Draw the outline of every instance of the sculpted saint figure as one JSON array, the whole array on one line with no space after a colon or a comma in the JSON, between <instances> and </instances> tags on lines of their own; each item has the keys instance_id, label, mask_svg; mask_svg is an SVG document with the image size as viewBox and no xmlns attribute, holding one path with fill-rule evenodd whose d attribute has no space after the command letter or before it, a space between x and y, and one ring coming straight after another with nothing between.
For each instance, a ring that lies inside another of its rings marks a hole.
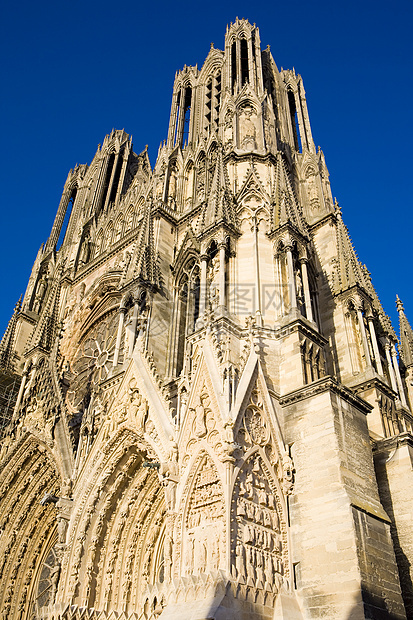
<instances>
[{"instance_id":1,"label":"sculpted saint figure","mask_svg":"<svg viewBox=\"0 0 413 620\"><path fill-rule=\"evenodd\" d=\"M86 264L89 260L90 256L91 243L89 234L87 234L84 239L83 242L81 249L79 260L79 264L82 265Z\"/></svg>"},{"instance_id":2,"label":"sculpted saint figure","mask_svg":"<svg viewBox=\"0 0 413 620\"><path fill-rule=\"evenodd\" d=\"M256 128L253 119L256 115L255 116L254 110L251 105L246 105L243 109L241 114L240 121L240 139L241 147L247 149L256 149Z\"/></svg>"},{"instance_id":3,"label":"sculpted saint figure","mask_svg":"<svg viewBox=\"0 0 413 620\"><path fill-rule=\"evenodd\" d=\"M148 411L147 401L143 398L138 389L134 389L130 388L130 409L132 417L135 421L138 434L143 435L145 429L145 425Z\"/></svg>"},{"instance_id":4,"label":"sculpted saint figure","mask_svg":"<svg viewBox=\"0 0 413 620\"><path fill-rule=\"evenodd\" d=\"M198 394L197 399L197 403L193 411L195 411L195 432L196 436L200 438L204 436L207 432L205 421L205 409L203 403L202 396Z\"/></svg>"},{"instance_id":5,"label":"sculpted saint figure","mask_svg":"<svg viewBox=\"0 0 413 620\"><path fill-rule=\"evenodd\" d=\"M41 306L45 296L47 288L48 281L45 273L44 272L39 281L36 289L35 300L33 307L33 311L38 314L40 312Z\"/></svg>"}]
</instances>

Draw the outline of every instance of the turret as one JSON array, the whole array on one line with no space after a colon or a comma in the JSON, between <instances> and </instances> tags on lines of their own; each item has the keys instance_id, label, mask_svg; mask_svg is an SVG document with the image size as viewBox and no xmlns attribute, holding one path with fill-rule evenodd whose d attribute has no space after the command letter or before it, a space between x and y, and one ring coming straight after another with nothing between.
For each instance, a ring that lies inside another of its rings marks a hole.
<instances>
[{"instance_id":1,"label":"turret","mask_svg":"<svg viewBox=\"0 0 413 620\"><path fill-rule=\"evenodd\" d=\"M404 371L404 380L407 391L410 409L413 410L413 330L405 314L402 301L396 295L396 304L399 316L400 334L400 345L399 354L402 367L402 371Z\"/></svg>"}]
</instances>

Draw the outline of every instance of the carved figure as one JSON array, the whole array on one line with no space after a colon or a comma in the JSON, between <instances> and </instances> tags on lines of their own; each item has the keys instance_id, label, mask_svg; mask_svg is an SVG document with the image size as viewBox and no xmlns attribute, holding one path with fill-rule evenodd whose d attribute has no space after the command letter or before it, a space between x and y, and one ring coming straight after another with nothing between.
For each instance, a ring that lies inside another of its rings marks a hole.
<instances>
[{"instance_id":1,"label":"carved figure","mask_svg":"<svg viewBox=\"0 0 413 620\"><path fill-rule=\"evenodd\" d=\"M148 410L147 401L143 398L138 389L134 388L130 388L129 392L130 408L131 415L135 422L136 428L138 435L142 436L145 430L145 426Z\"/></svg>"},{"instance_id":2,"label":"carved figure","mask_svg":"<svg viewBox=\"0 0 413 620\"><path fill-rule=\"evenodd\" d=\"M194 540L192 537L187 540L185 559L185 562L186 574L191 574L193 569L194 555Z\"/></svg>"},{"instance_id":3,"label":"carved figure","mask_svg":"<svg viewBox=\"0 0 413 620\"><path fill-rule=\"evenodd\" d=\"M71 494L72 486L72 482L70 478L65 478L62 484L61 489L61 497L66 498L70 498Z\"/></svg>"},{"instance_id":4,"label":"carved figure","mask_svg":"<svg viewBox=\"0 0 413 620\"><path fill-rule=\"evenodd\" d=\"M86 264L89 261L91 252L91 242L89 234L87 233L83 241L82 245L79 259L79 263L81 266Z\"/></svg>"},{"instance_id":5,"label":"carved figure","mask_svg":"<svg viewBox=\"0 0 413 620\"><path fill-rule=\"evenodd\" d=\"M224 142L225 146L229 146L232 144L233 140L233 114L231 110L227 110L226 115L225 113L224 136Z\"/></svg>"},{"instance_id":6,"label":"carved figure","mask_svg":"<svg viewBox=\"0 0 413 620\"><path fill-rule=\"evenodd\" d=\"M33 311L38 314L39 314L48 286L48 279L45 272L44 272L41 277L38 283L36 288L35 299L33 307Z\"/></svg>"},{"instance_id":7,"label":"carved figure","mask_svg":"<svg viewBox=\"0 0 413 620\"><path fill-rule=\"evenodd\" d=\"M253 108L249 103L242 108L239 118L240 126L240 147L246 150L251 150L256 149L256 127L255 123L256 119L256 114Z\"/></svg>"},{"instance_id":8,"label":"carved figure","mask_svg":"<svg viewBox=\"0 0 413 620\"><path fill-rule=\"evenodd\" d=\"M168 193L169 203L171 204L175 203L176 196L177 182L176 174L175 170L172 170L169 181L169 188Z\"/></svg>"},{"instance_id":9,"label":"carved figure","mask_svg":"<svg viewBox=\"0 0 413 620\"><path fill-rule=\"evenodd\" d=\"M245 551L243 543L239 540L237 540L235 552L235 561L237 577L244 577L245 573Z\"/></svg>"},{"instance_id":10,"label":"carved figure","mask_svg":"<svg viewBox=\"0 0 413 620\"><path fill-rule=\"evenodd\" d=\"M50 575L50 603L53 604L55 600L56 595L59 581L60 577L61 568L60 564L56 564L53 568Z\"/></svg>"},{"instance_id":11,"label":"carved figure","mask_svg":"<svg viewBox=\"0 0 413 620\"><path fill-rule=\"evenodd\" d=\"M293 485L293 463L291 457L286 453L283 457L282 465L283 469L283 487L287 494L291 493Z\"/></svg>"},{"instance_id":12,"label":"carved figure","mask_svg":"<svg viewBox=\"0 0 413 620\"><path fill-rule=\"evenodd\" d=\"M306 176L307 182L307 191L309 203L310 207L313 211L317 209L319 205L319 201L317 183L315 173L311 167L307 172Z\"/></svg>"},{"instance_id":13,"label":"carved figure","mask_svg":"<svg viewBox=\"0 0 413 620\"><path fill-rule=\"evenodd\" d=\"M212 311L218 306L219 302L219 269L220 271L219 255L218 254L212 259L209 271L209 283L210 281L209 290L209 298Z\"/></svg>"},{"instance_id":14,"label":"carved figure","mask_svg":"<svg viewBox=\"0 0 413 620\"><path fill-rule=\"evenodd\" d=\"M203 395L197 395L197 403L195 409L191 409L195 412L195 432L196 436L200 438L206 435L207 432L205 420L205 409L203 403L203 398L202 400Z\"/></svg>"}]
</instances>

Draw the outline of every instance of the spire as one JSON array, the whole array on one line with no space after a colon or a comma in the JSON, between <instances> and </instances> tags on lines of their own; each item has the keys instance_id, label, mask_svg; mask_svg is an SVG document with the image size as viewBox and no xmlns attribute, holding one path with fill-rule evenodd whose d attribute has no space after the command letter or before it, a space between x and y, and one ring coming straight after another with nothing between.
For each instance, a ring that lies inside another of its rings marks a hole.
<instances>
[{"instance_id":1,"label":"spire","mask_svg":"<svg viewBox=\"0 0 413 620\"><path fill-rule=\"evenodd\" d=\"M336 202L337 242L337 260L335 272L335 293L339 293L352 287L358 285L368 291L369 289L369 283L367 280L366 273L356 253L347 228L342 219L341 210Z\"/></svg>"},{"instance_id":2,"label":"spire","mask_svg":"<svg viewBox=\"0 0 413 620\"><path fill-rule=\"evenodd\" d=\"M158 258L155 252L153 234L153 222L150 208L147 207L143 218L141 222L140 231L140 235L136 242L129 270L129 277L134 278L139 278L144 281L153 286L160 286L160 278L158 262Z\"/></svg>"},{"instance_id":3,"label":"spire","mask_svg":"<svg viewBox=\"0 0 413 620\"><path fill-rule=\"evenodd\" d=\"M289 223L293 225L302 235L307 235L306 226L300 210L297 203L288 174L282 154L278 151L277 155L276 172L276 182L274 202L273 223L273 227L277 228Z\"/></svg>"},{"instance_id":4,"label":"spire","mask_svg":"<svg viewBox=\"0 0 413 620\"><path fill-rule=\"evenodd\" d=\"M231 190L227 171L223 159L222 145L218 149L218 154L211 187L203 216L203 229L207 228L218 222L224 222L236 228L236 217L233 198Z\"/></svg>"},{"instance_id":5,"label":"spire","mask_svg":"<svg viewBox=\"0 0 413 620\"><path fill-rule=\"evenodd\" d=\"M12 353L13 349L13 345L15 330L19 313L21 309L21 304L22 298L21 296L15 306L13 314L9 322L2 340L0 344L0 367L6 370L6 369L10 370L13 364Z\"/></svg>"},{"instance_id":6,"label":"spire","mask_svg":"<svg viewBox=\"0 0 413 620\"><path fill-rule=\"evenodd\" d=\"M396 304L399 315L400 335L400 356L406 367L413 365L413 330L409 323L405 314L403 304L396 294Z\"/></svg>"},{"instance_id":7,"label":"spire","mask_svg":"<svg viewBox=\"0 0 413 620\"><path fill-rule=\"evenodd\" d=\"M52 347L58 330L58 321L61 285L60 280L64 267L65 263L61 262L55 269L55 272L49 280L48 288L46 293L44 306L41 308L39 320L30 338L26 351L39 347L49 351Z\"/></svg>"}]
</instances>

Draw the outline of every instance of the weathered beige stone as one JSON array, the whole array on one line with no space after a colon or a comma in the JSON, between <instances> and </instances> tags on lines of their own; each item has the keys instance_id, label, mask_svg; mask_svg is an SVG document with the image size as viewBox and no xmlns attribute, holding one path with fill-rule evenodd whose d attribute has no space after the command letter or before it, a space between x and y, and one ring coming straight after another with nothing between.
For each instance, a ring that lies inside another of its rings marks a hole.
<instances>
[{"instance_id":1,"label":"weathered beige stone","mask_svg":"<svg viewBox=\"0 0 413 620\"><path fill-rule=\"evenodd\" d=\"M337 203L333 202L323 153L313 143L302 78L293 71L278 70L268 48L261 51L258 28L238 18L226 31L224 52L212 46L202 68L185 66L175 77L168 135L152 170L146 149L136 156L128 134L114 129L99 146L93 161L69 172L50 237L37 256L22 304L17 306L0 347L0 368L20 384L13 417L0 444L0 609L3 620L48 619L199 620L402 619L412 616L412 418L413 334L400 301L401 370L394 346L397 339L364 267L358 261ZM70 210L66 232L61 229Z\"/></svg>"}]
</instances>

